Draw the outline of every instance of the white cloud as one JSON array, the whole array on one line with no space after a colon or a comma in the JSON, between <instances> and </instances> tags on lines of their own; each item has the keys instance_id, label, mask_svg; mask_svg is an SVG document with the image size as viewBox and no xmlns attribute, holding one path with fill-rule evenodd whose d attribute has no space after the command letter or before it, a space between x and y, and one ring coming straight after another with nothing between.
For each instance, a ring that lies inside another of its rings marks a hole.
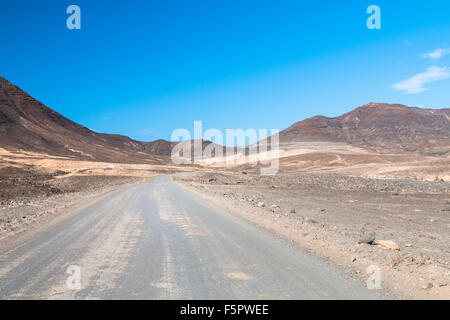
<instances>
[{"instance_id":1,"label":"white cloud","mask_svg":"<svg viewBox=\"0 0 450 320\"><path fill-rule=\"evenodd\" d=\"M395 84L391 87L398 91L403 91L404 94L415 94L428 90L422 86L426 83L429 83L448 78L450 77L450 71L445 67L430 66L426 72L420 73L412 77Z\"/></svg>"},{"instance_id":2,"label":"white cloud","mask_svg":"<svg viewBox=\"0 0 450 320\"><path fill-rule=\"evenodd\" d=\"M437 60L448 54L450 54L450 48L443 49L442 47L431 52L422 54L422 58L428 58L433 60Z\"/></svg>"}]
</instances>

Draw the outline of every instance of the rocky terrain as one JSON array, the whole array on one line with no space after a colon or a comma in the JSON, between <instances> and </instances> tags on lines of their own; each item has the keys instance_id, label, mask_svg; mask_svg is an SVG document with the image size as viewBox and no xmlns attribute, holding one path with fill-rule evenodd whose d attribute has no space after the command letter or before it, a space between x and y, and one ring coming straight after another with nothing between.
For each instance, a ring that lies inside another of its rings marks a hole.
<instances>
[{"instance_id":1,"label":"rocky terrain","mask_svg":"<svg viewBox=\"0 0 450 320\"><path fill-rule=\"evenodd\" d=\"M70 120L31 97L25 92L5 79L0 77L0 147L12 150L19 150L45 153L50 155L69 156L75 159L119 162L130 163L166 163L168 160L167 156L174 145L164 139L153 142L141 142L133 140L125 136L97 133Z\"/></svg>"},{"instance_id":2,"label":"rocky terrain","mask_svg":"<svg viewBox=\"0 0 450 320\"><path fill-rule=\"evenodd\" d=\"M63 211L77 202L94 198L107 192L132 184L142 183L156 176L174 173L193 169L167 165L111 163L107 162L75 160L71 157L55 156L39 153L11 151L0 149L0 237L7 234L12 236L17 231L36 223L42 218Z\"/></svg>"},{"instance_id":3,"label":"rocky terrain","mask_svg":"<svg viewBox=\"0 0 450 320\"><path fill-rule=\"evenodd\" d=\"M449 249L450 235L450 109L433 110L371 102L337 118L318 116L296 123L280 133L279 172L273 176L260 176L258 170L261 165L216 163L200 158L195 164L175 165L170 157L176 143L163 140L148 142L136 141L125 136L96 133L70 120L39 102L0 76L0 238L4 238L51 221L61 212L70 211L126 185L141 183L160 175L191 171L196 173L175 178L184 186L235 214L297 245L347 268L355 279L365 280L367 266L376 265L381 269L384 285L396 298L433 298L450 299L450 253ZM195 142L205 149L211 141L185 141L193 156ZM249 148L240 148L246 158Z\"/></svg>"},{"instance_id":4,"label":"rocky terrain","mask_svg":"<svg viewBox=\"0 0 450 320\"><path fill-rule=\"evenodd\" d=\"M264 177L251 173L222 172L200 173L176 178L182 185L239 216L297 245L347 268L348 272L356 279L365 281L367 277L366 270L369 265L376 265L381 269L384 288L389 290L393 296L403 298L450 299L450 253L448 249L450 238L450 183L440 181L430 182L384 179L370 179L324 172L279 174L275 176Z\"/></svg>"},{"instance_id":5,"label":"rocky terrain","mask_svg":"<svg viewBox=\"0 0 450 320\"><path fill-rule=\"evenodd\" d=\"M280 143L292 142L315 141L344 142L351 145L360 147L380 153L414 153L426 155L445 155L450 153L450 108L437 110L433 109L425 109L380 103L370 103L336 118L330 118L322 116L317 116L294 124L280 133Z\"/></svg>"},{"instance_id":6,"label":"rocky terrain","mask_svg":"<svg viewBox=\"0 0 450 320\"><path fill-rule=\"evenodd\" d=\"M41 191L39 195L17 197L12 200L1 201L0 206L0 240L6 238L10 239L19 233L39 228L41 226L51 222L55 219L58 220L60 214L65 214L91 202L108 193L122 188L128 185L133 184L142 183L149 180L130 177L105 177L100 176L87 179L69 179L63 183L69 189L55 192L51 190L45 193L45 188ZM74 183L78 186L76 189L72 187Z\"/></svg>"}]
</instances>

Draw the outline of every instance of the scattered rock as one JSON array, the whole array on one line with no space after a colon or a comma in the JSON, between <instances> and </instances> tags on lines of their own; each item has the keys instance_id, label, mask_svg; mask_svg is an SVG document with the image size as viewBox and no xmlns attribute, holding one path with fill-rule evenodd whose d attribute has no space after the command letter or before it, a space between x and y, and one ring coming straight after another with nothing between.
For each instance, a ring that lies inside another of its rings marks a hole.
<instances>
[{"instance_id":1,"label":"scattered rock","mask_svg":"<svg viewBox=\"0 0 450 320\"><path fill-rule=\"evenodd\" d=\"M444 287L448 285L448 283L446 282L441 282L440 284L439 282L439 287Z\"/></svg>"},{"instance_id":2,"label":"scattered rock","mask_svg":"<svg viewBox=\"0 0 450 320\"><path fill-rule=\"evenodd\" d=\"M395 268L403 262L404 262L407 257L405 256L396 256L398 257L394 257L392 261L391 267L394 268Z\"/></svg>"},{"instance_id":3,"label":"scattered rock","mask_svg":"<svg viewBox=\"0 0 450 320\"><path fill-rule=\"evenodd\" d=\"M359 239L358 243L361 244L365 243L366 244L373 244L373 243L375 240L375 232L371 232L366 234L365 234Z\"/></svg>"},{"instance_id":4,"label":"scattered rock","mask_svg":"<svg viewBox=\"0 0 450 320\"><path fill-rule=\"evenodd\" d=\"M265 203L263 202L259 202L258 201L257 206L261 208L264 207L265 207Z\"/></svg>"},{"instance_id":5,"label":"scattered rock","mask_svg":"<svg viewBox=\"0 0 450 320\"><path fill-rule=\"evenodd\" d=\"M305 217L304 220L305 223L310 223L314 224L318 222L317 221L311 218Z\"/></svg>"},{"instance_id":6,"label":"scattered rock","mask_svg":"<svg viewBox=\"0 0 450 320\"><path fill-rule=\"evenodd\" d=\"M422 288L422 289L427 290L431 290L433 288L433 284L432 283L429 283L425 284Z\"/></svg>"},{"instance_id":7,"label":"scattered rock","mask_svg":"<svg viewBox=\"0 0 450 320\"><path fill-rule=\"evenodd\" d=\"M356 257L352 257L351 260L351 262L354 262L358 259Z\"/></svg>"},{"instance_id":8,"label":"scattered rock","mask_svg":"<svg viewBox=\"0 0 450 320\"><path fill-rule=\"evenodd\" d=\"M406 244L405 243L405 247L412 247L412 244L408 244L410 243Z\"/></svg>"},{"instance_id":9,"label":"scattered rock","mask_svg":"<svg viewBox=\"0 0 450 320\"><path fill-rule=\"evenodd\" d=\"M210 178L209 181L209 183L217 181L216 180L216 178Z\"/></svg>"},{"instance_id":10,"label":"scattered rock","mask_svg":"<svg viewBox=\"0 0 450 320\"><path fill-rule=\"evenodd\" d=\"M430 258L428 255L422 253L421 256L423 259L427 261L431 259Z\"/></svg>"},{"instance_id":11,"label":"scattered rock","mask_svg":"<svg viewBox=\"0 0 450 320\"><path fill-rule=\"evenodd\" d=\"M293 209L289 212L292 213L296 213L296 211L297 210Z\"/></svg>"},{"instance_id":12,"label":"scattered rock","mask_svg":"<svg viewBox=\"0 0 450 320\"><path fill-rule=\"evenodd\" d=\"M400 249L399 247L394 241L390 240L376 240L371 243L374 245L378 245L386 248L392 250L400 251Z\"/></svg>"}]
</instances>

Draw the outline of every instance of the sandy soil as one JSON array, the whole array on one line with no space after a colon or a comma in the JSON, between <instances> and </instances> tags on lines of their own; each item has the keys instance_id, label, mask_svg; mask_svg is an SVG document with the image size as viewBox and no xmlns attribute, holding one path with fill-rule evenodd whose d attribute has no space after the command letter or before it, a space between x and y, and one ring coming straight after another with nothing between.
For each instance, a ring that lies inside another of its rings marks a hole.
<instances>
[{"instance_id":1,"label":"sandy soil","mask_svg":"<svg viewBox=\"0 0 450 320\"><path fill-rule=\"evenodd\" d=\"M285 173L270 177L264 177L250 173L215 172L206 174L200 173L176 178L183 186L219 205L236 215L270 231L339 265L347 266L351 275L367 281L366 268L375 264L381 271L383 288L388 290L395 297L410 299L450 299L450 253L449 249L450 235L450 184L442 181L423 181L384 179L370 179L327 172L307 173ZM400 250L391 250L379 245L357 243L364 237L374 232L377 240L393 240Z\"/></svg>"},{"instance_id":2,"label":"sandy soil","mask_svg":"<svg viewBox=\"0 0 450 320\"><path fill-rule=\"evenodd\" d=\"M99 176L97 177L89 177L96 182L88 188L85 188L80 191L64 193L54 194L47 196L23 198L18 201L11 201L6 205L0 206L0 241L10 241L20 233L32 234L34 231L38 231L42 226L46 226L65 217L68 213L75 212L75 210L95 201L107 194L126 186L145 182L150 180L150 178L144 179L121 177L115 177L112 179Z\"/></svg>"},{"instance_id":3,"label":"sandy soil","mask_svg":"<svg viewBox=\"0 0 450 320\"><path fill-rule=\"evenodd\" d=\"M157 176L177 172L181 170L195 170L196 168L182 168L169 165L158 165L111 163L75 160L68 157L61 157L29 152L19 152L0 149L0 239L40 225L42 221L49 221L50 217L59 215L69 208L98 197L104 194L125 186L145 182Z\"/></svg>"},{"instance_id":4,"label":"sandy soil","mask_svg":"<svg viewBox=\"0 0 450 320\"><path fill-rule=\"evenodd\" d=\"M244 156L245 150L240 148L241 157L224 155L224 158L203 159L204 168L215 168L219 170L223 168L234 170L252 172L260 172L261 166L258 161L271 159L275 157L279 159L279 172L302 172L321 171L338 172L348 175L385 179L406 179L422 181L434 181L438 180L450 182L450 156L434 157L421 155L414 153L407 153L393 154L373 152L344 143L330 142L297 142L293 143L281 143L277 152L268 152L250 156ZM255 161L249 163L251 159ZM240 163L237 158L241 159Z\"/></svg>"},{"instance_id":5,"label":"sandy soil","mask_svg":"<svg viewBox=\"0 0 450 320\"><path fill-rule=\"evenodd\" d=\"M326 154L313 148L287 151L281 161L280 173L270 177L259 176L257 167L236 166L224 171L206 166L200 167L180 167L169 165L131 164L85 161L28 152L16 152L0 149L0 241L13 241L15 235L62 219L65 213L91 202L123 186L147 181L155 176L183 171L195 171L193 175L177 177L177 180L192 191L218 204L236 215L254 223L314 253L348 269L353 277L366 281L368 265L376 265L381 269L383 285L394 297L424 299L450 299L450 249L450 205L449 158L417 158L406 156L365 154L356 149L346 149L339 145ZM378 245L358 243L361 238L375 232L376 240L393 240L400 250L390 250Z\"/></svg>"}]
</instances>

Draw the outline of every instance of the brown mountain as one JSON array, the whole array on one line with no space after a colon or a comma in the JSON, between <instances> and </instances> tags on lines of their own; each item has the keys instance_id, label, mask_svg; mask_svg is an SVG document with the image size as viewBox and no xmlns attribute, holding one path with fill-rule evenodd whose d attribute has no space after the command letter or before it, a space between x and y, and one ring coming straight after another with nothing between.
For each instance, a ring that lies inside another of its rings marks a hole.
<instances>
[{"instance_id":1,"label":"brown mountain","mask_svg":"<svg viewBox=\"0 0 450 320\"><path fill-rule=\"evenodd\" d=\"M5 79L0 77L0 147L10 149L18 149L79 158L104 161L157 163L167 160L165 156L170 155L173 143L163 140L145 143L133 140L126 136L97 133L70 120L36 100L22 90Z\"/></svg>"},{"instance_id":2,"label":"brown mountain","mask_svg":"<svg viewBox=\"0 0 450 320\"><path fill-rule=\"evenodd\" d=\"M313 141L343 142L375 151L385 153L398 153L411 152L429 155L450 155L450 109L424 109L394 104L370 103L336 118L330 118L322 116L318 116L296 123L280 133L280 142L285 143Z\"/></svg>"},{"instance_id":3,"label":"brown mountain","mask_svg":"<svg viewBox=\"0 0 450 320\"><path fill-rule=\"evenodd\" d=\"M125 136L97 133L70 120L39 102L5 79L0 77L0 147L8 149L40 152L55 155L69 156L74 158L116 162L141 163L156 163L167 162L172 150L176 143L163 140L158 140L151 142L139 142ZM450 109L435 110L378 103L371 103L336 118L318 116L296 123L280 133L280 143L290 143L310 141L342 142L383 153L398 153L411 152L432 155L450 155ZM202 141L203 148L212 142Z\"/></svg>"}]
</instances>

